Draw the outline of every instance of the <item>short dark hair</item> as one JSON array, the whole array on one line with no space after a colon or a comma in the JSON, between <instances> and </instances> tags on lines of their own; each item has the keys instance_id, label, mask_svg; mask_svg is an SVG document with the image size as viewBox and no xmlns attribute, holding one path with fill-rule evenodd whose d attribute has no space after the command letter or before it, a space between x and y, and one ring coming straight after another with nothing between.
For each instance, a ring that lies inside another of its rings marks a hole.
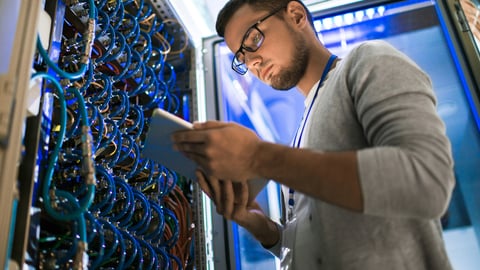
<instances>
[{"instance_id":1,"label":"short dark hair","mask_svg":"<svg viewBox=\"0 0 480 270\"><path fill-rule=\"evenodd\" d=\"M294 1L301 3L306 11L308 21L314 30L313 20L312 16L310 12L303 2L299 0L229 0L220 11L217 17L216 25L216 29L217 33L220 37L224 37L225 33L225 28L227 24L235 12L244 5L248 4L258 10L265 10L270 11L286 6L289 2Z\"/></svg>"}]
</instances>

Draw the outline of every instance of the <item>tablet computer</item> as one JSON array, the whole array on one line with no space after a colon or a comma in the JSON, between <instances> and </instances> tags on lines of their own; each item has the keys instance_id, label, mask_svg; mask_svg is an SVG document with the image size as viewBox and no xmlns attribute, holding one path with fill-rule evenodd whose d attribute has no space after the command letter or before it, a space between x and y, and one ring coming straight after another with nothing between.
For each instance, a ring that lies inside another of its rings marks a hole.
<instances>
[{"instance_id":1,"label":"tablet computer","mask_svg":"<svg viewBox=\"0 0 480 270\"><path fill-rule=\"evenodd\" d=\"M153 110L142 153L142 157L150 159L188 178L192 179L196 178L195 173L197 166L195 162L173 148L173 143L170 137L173 132L181 130L189 129L193 129L193 124L169 112L159 108Z\"/></svg>"}]
</instances>

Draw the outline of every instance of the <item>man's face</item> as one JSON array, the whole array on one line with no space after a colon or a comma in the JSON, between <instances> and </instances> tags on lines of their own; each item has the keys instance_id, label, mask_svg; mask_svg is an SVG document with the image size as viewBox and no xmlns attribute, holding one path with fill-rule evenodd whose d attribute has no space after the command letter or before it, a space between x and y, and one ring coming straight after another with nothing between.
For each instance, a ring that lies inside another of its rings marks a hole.
<instances>
[{"instance_id":1,"label":"man's face","mask_svg":"<svg viewBox=\"0 0 480 270\"><path fill-rule=\"evenodd\" d=\"M244 60L248 68L254 75L267 84L278 90L287 90L293 88L303 76L308 62L308 54L304 40L301 34L294 29L289 23L286 11L283 9L277 13L284 15L284 21L273 15L255 26L262 32L264 38L263 42L256 52L251 52L243 50L245 56ZM226 26L225 33L225 41L232 52L237 52L246 33L255 23L269 14L269 11L258 11L245 4L232 17Z\"/></svg>"}]
</instances>

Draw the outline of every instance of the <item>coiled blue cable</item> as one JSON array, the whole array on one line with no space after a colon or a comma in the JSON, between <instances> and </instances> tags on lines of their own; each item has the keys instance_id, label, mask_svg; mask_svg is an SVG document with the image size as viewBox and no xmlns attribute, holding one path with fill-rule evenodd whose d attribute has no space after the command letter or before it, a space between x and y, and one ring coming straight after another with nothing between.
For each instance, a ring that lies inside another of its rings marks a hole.
<instances>
[{"instance_id":1,"label":"coiled blue cable","mask_svg":"<svg viewBox=\"0 0 480 270\"><path fill-rule=\"evenodd\" d=\"M123 235L125 234L121 233L120 229L115 228L118 239L118 244L117 248L116 248L108 261L104 260L103 263L104 268L115 269L124 269L124 265L126 254L126 248L125 241Z\"/></svg>"},{"instance_id":2,"label":"coiled blue cable","mask_svg":"<svg viewBox=\"0 0 480 270\"><path fill-rule=\"evenodd\" d=\"M144 79L145 75L145 74L144 70L142 70L143 64L141 56L139 52L134 49L130 48L131 50L131 59L129 67L127 73L119 80L124 80L129 78L132 77L139 77ZM144 74L139 74L139 72L143 72ZM143 80L142 80L138 83L142 83Z\"/></svg>"},{"instance_id":3,"label":"coiled blue cable","mask_svg":"<svg viewBox=\"0 0 480 270\"><path fill-rule=\"evenodd\" d=\"M117 189L117 197L114 203L116 205L114 206L115 212L110 212L110 220L115 222L119 222L119 226L124 227L128 224L133 215L135 207L134 195L132 189L126 184L124 180L119 178L120 177L115 177L114 179ZM119 197L120 194L125 197Z\"/></svg>"},{"instance_id":4,"label":"coiled blue cable","mask_svg":"<svg viewBox=\"0 0 480 270\"><path fill-rule=\"evenodd\" d=\"M95 3L97 10L100 9L102 9L105 5L107 1L108 0L96 0L96 3Z\"/></svg>"},{"instance_id":5,"label":"coiled blue cable","mask_svg":"<svg viewBox=\"0 0 480 270\"><path fill-rule=\"evenodd\" d=\"M139 242L141 247L142 245L144 252L144 269L148 270L151 269L158 269L158 259L157 255L152 246L145 241L140 239Z\"/></svg>"},{"instance_id":6,"label":"coiled blue cable","mask_svg":"<svg viewBox=\"0 0 480 270\"><path fill-rule=\"evenodd\" d=\"M176 263L178 268L173 268L173 264L169 264L172 265L172 268L169 269L183 270L183 266L182 263L179 258L175 256L172 254L168 254L168 255L172 261L173 260Z\"/></svg>"},{"instance_id":7,"label":"coiled blue cable","mask_svg":"<svg viewBox=\"0 0 480 270\"><path fill-rule=\"evenodd\" d=\"M85 74L87 76L83 76L84 81L83 84L79 89L80 93L83 95L89 86L93 79L94 70L95 68L91 60L88 65L88 68Z\"/></svg>"},{"instance_id":8,"label":"coiled blue cable","mask_svg":"<svg viewBox=\"0 0 480 270\"><path fill-rule=\"evenodd\" d=\"M94 79L95 82L104 86L99 89L97 86L92 86L88 88L88 93L87 101L96 105L100 111L105 111L109 108L109 104L112 96L112 84L108 76L104 74L94 76L99 78Z\"/></svg>"},{"instance_id":9,"label":"coiled blue cable","mask_svg":"<svg viewBox=\"0 0 480 270\"><path fill-rule=\"evenodd\" d=\"M156 172L155 166L153 161L149 159L141 159L137 168L138 172L139 173L147 174L146 178L143 174L134 180L138 180L138 182L129 181L130 185L131 185L139 190L143 193L148 193L151 189L156 187L156 183L154 180L154 176ZM141 148L141 145L139 145L139 148Z\"/></svg>"},{"instance_id":10,"label":"coiled blue cable","mask_svg":"<svg viewBox=\"0 0 480 270\"><path fill-rule=\"evenodd\" d=\"M135 200L135 210L134 219L136 220L131 220L131 222L128 226L127 229L132 232L134 232L138 230L143 226L147 226L147 228L149 224L147 224L149 220L151 215L151 211L149 201L148 203L147 199L144 194L134 189L133 192Z\"/></svg>"},{"instance_id":11,"label":"coiled blue cable","mask_svg":"<svg viewBox=\"0 0 480 270\"><path fill-rule=\"evenodd\" d=\"M162 196L165 196L171 192L176 185L178 180L178 175L173 171L166 167L162 166L162 170L164 173L160 179L160 183L162 192Z\"/></svg>"},{"instance_id":12,"label":"coiled blue cable","mask_svg":"<svg viewBox=\"0 0 480 270\"><path fill-rule=\"evenodd\" d=\"M113 47L110 51L110 54L106 56L102 61L106 63L114 60L118 58L124 51L126 46L127 46L126 43L125 38L122 33L121 33L117 30L115 30L113 36L112 38L111 36L111 43L113 43Z\"/></svg>"},{"instance_id":13,"label":"coiled blue cable","mask_svg":"<svg viewBox=\"0 0 480 270\"><path fill-rule=\"evenodd\" d=\"M95 35L96 37L105 35L110 25L110 16L105 12L101 9L98 9L97 7L97 17L96 30Z\"/></svg>"},{"instance_id":14,"label":"coiled blue cable","mask_svg":"<svg viewBox=\"0 0 480 270\"><path fill-rule=\"evenodd\" d=\"M96 130L96 132L92 132L93 142L93 149L98 149L99 147L105 132L103 115L100 113L96 114L97 118L92 122L91 128ZM97 107L92 107L95 108L97 111ZM93 134L96 134L96 136L93 136Z\"/></svg>"},{"instance_id":15,"label":"coiled blue cable","mask_svg":"<svg viewBox=\"0 0 480 270\"><path fill-rule=\"evenodd\" d=\"M162 207L165 218L166 223L165 221L166 226L169 226L172 232L172 237L168 239L163 239L161 245L166 247L169 249L173 248L174 244L175 245L179 238L179 224L178 220L173 211L166 207Z\"/></svg>"},{"instance_id":16,"label":"coiled blue cable","mask_svg":"<svg viewBox=\"0 0 480 270\"><path fill-rule=\"evenodd\" d=\"M146 19L146 18L152 14L153 9L151 4L147 2L144 2L142 6L139 10L139 14L137 19L138 21L142 21Z\"/></svg>"},{"instance_id":17,"label":"coiled blue cable","mask_svg":"<svg viewBox=\"0 0 480 270\"><path fill-rule=\"evenodd\" d=\"M138 144L134 143L133 147L133 151L131 152L130 156L133 160L134 161L132 165L131 164L131 169L125 174L125 178L128 179L130 179L134 177L140 172L138 164L140 163L140 154L141 156L140 150Z\"/></svg>"},{"instance_id":18,"label":"coiled blue cable","mask_svg":"<svg viewBox=\"0 0 480 270\"><path fill-rule=\"evenodd\" d=\"M145 121L143 112L138 105L135 105L130 108L130 114L128 115L131 115L133 111L135 118L128 118L133 121L133 125L130 125L132 126L126 128L126 132L134 139L132 140L137 140L142 133L144 128Z\"/></svg>"},{"instance_id":19,"label":"coiled blue cable","mask_svg":"<svg viewBox=\"0 0 480 270\"><path fill-rule=\"evenodd\" d=\"M152 216L156 219L158 219L158 222L151 221L149 226L145 232L143 232L143 238L146 240L161 239L162 236L164 232L165 225L165 221L163 211L161 207L155 202L151 200L150 199L150 204L152 211Z\"/></svg>"},{"instance_id":20,"label":"coiled blue cable","mask_svg":"<svg viewBox=\"0 0 480 270\"><path fill-rule=\"evenodd\" d=\"M125 121L127 117L128 113L130 109L130 104L127 93L124 91L118 90L114 90L112 93L112 97L110 101L110 106L109 104L110 111L108 115L109 118L115 120L113 121L117 124L115 125L121 126Z\"/></svg>"},{"instance_id":21,"label":"coiled blue cable","mask_svg":"<svg viewBox=\"0 0 480 270\"><path fill-rule=\"evenodd\" d=\"M124 7L128 9L129 8L131 9L129 10L135 11L135 10L137 11L133 14L131 15L134 16L137 20L140 16L144 5L144 0L126 0L122 3L124 3Z\"/></svg>"},{"instance_id":22,"label":"coiled blue cable","mask_svg":"<svg viewBox=\"0 0 480 270\"><path fill-rule=\"evenodd\" d=\"M139 104L143 111L144 110L149 110L155 108L161 107L160 105L159 107L159 102L163 97L163 93L160 92L161 90L160 84L156 82L156 80L155 79L154 83L145 88L143 92L142 93L148 100L141 104Z\"/></svg>"},{"instance_id":23,"label":"coiled blue cable","mask_svg":"<svg viewBox=\"0 0 480 270\"><path fill-rule=\"evenodd\" d=\"M54 194L50 194L52 183L53 174L65 136L66 124L66 103L64 91L57 80L49 74L43 72L33 73L32 79L43 78L50 80L56 88L58 96L60 100L59 104L60 108L60 125L56 143L53 151L50 156L44 178L44 182L42 191L45 209L49 215L58 220L73 220L79 218L88 208L93 200L95 191L94 184L89 184L87 194L82 202L81 206L69 213L60 213L56 211L52 205L51 195L56 195L61 190L56 190ZM84 123L89 122L87 121L86 111L80 110ZM82 103L83 99L82 97L79 101L81 106L85 107L85 103ZM62 196L68 199L74 198L71 195L69 196ZM75 95L80 94L76 90Z\"/></svg>"},{"instance_id":24,"label":"coiled blue cable","mask_svg":"<svg viewBox=\"0 0 480 270\"><path fill-rule=\"evenodd\" d=\"M125 231L121 230L120 231L125 241L126 240L130 242L130 243L125 244L126 250L127 251L128 250L129 251L125 259L124 265L124 269L129 269L129 267L133 267L133 263L138 255L140 247L138 241L129 233Z\"/></svg>"},{"instance_id":25,"label":"coiled blue cable","mask_svg":"<svg viewBox=\"0 0 480 270\"><path fill-rule=\"evenodd\" d=\"M104 161L108 161L107 165L111 168L117 167L116 166L121 153L120 148L123 142L123 138L119 129L116 129L117 132L116 133L114 138L114 142L117 147L115 152L114 153L112 157L107 160ZM112 123L116 126L115 122Z\"/></svg>"},{"instance_id":26,"label":"coiled blue cable","mask_svg":"<svg viewBox=\"0 0 480 270\"><path fill-rule=\"evenodd\" d=\"M121 25L125 15L124 5L124 1L117 1L118 7L118 8L115 13L110 15L111 23L114 27L115 30L118 30L120 26Z\"/></svg>"},{"instance_id":27,"label":"coiled blue cable","mask_svg":"<svg viewBox=\"0 0 480 270\"><path fill-rule=\"evenodd\" d=\"M144 257L143 250L138 238L136 238L138 246L137 255L137 257L135 259L134 264L136 268L136 269L143 270L144 262Z\"/></svg>"},{"instance_id":28,"label":"coiled blue cable","mask_svg":"<svg viewBox=\"0 0 480 270\"><path fill-rule=\"evenodd\" d=\"M105 152L109 151L111 147L117 147L119 146L116 142L117 137L120 137L119 133L118 128L112 119L107 118L103 119L106 132L100 139L101 140L97 149L95 155L102 158L98 161L106 166L111 163L115 164L118 157L116 153L110 156L105 156Z\"/></svg>"},{"instance_id":29,"label":"coiled blue cable","mask_svg":"<svg viewBox=\"0 0 480 270\"><path fill-rule=\"evenodd\" d=\"M119 162L120 163L121 163L126 160L126 158L130 156L130 154L133 150L134 144L135 144L133 138L127 134L122 134L122 144L118 151L120 151L120 155L117 161L117 166Z\"/></svg>"},{"instance_id":30,"label":"coiled blue cable","mask_svg":"<svg viewBox=\"0 0 480 270\"><path fill-rule=\"evenodd\" d=\"M101 261L100 266L107 264L112 257L115 252L115 250L119 247L120 243L120 234L118 230L109 222L105 220L101 219L99 219L99 223L101 224L101 228L104 232L104 237L105 245L104 254L102 258L102 263Z\"/></svg>"},{"instance_id":31,"label":"coiled blue cable","mask_svg":"<svg viewBox=\"0 0 480 270\"><path fill-rule=\"evenodd\" d=\"M160 49L157 47L152 45L150 56L147 62L147 66L151 67L153 69L157 72L160 71L162 66L165 61L165 57L164 54L162 54Z\"/></svg>"},{"instance_id":32,"label":"coiled blue cable","mask_svg":"<svg viewBox=\"0 0 480 270\"><path fill-rule=\"evenodd\" d=\"M87 240L86 225L84 213L79 214L81 215L76 216L75 220L78 224L78 226L79 240L83 242L87 243ZM67 199L67 202L71 204L72 207L76 209L80 208L80 206L76 198L68 192L67 192L60 190L56 190L56 193L59 197Z\"/></svg>"},{"instance_id":33,"label":"coiled blue cable","mask_svg":"<svg viewBox=\"0 0 480 270\"><path fill-rule=\"evenodd\" d=\"M142 88L137 91L136 91L129 93L129 96L138 96L149 95L144 92L151 90L149 89L156 89L158 86L157 80L153 70L154 69L146 65L144 65L145 69L145 78L143 82Z\"/></svg>"},{"instance_id":34,"label":"coiled blue cable","mask_svg":"<svg viewBox=\"0 0 480 270\"><path fill-rule=\"evenodd\" d=\"M43 196L46 197L45 204L50 206L50 210L52 210L50 198L49 194L49 189L51 184L51 180L53 176L54 169L59 157L60 150L62 146L66 131L66 105L64 92L61 86L57 80L51 75L47 73L41 72L32 74L32 79L40 78L44 78L51 81L54 87L57 91L57 95L60 100L59 104L60 108L59 127L58 133L56 137L56 141L53 152L50 155L48 165L45 174L44 178L46 182L44 185Z\"/></svg>"},{"instance_id":35,"label":"coiled blue cable","mask_svg":"<svg viewBox=\"0 0 480 270\"><path fill-rule=\"evenodd\" d=\"M167 69L163 72L159 74L161 80L166 82L167 86L170 91L174 89L175 88L176 80L176 73L174 67L170 63L166 62L165 61L164 65ZM167 78L165 77L168 76Z\"/></svg>"},{"instance_id":36,"label":"coiled blue cable","mask_svg":"<svg viewBox=\"0 0 480 270\"><path fill-rule=\"evenodd\" d=\"M87 112L87 121L89 121L85 124L89 127L91 127L94 123L98 117L99 113L97 107L90 103L85 103L85 109Z\"/></svg>"},{"instance_id":37,"label":"coiled blue cable","mask_svg":"<svg viewBox=\"0 0 480 270\"><path fill-rule=\"evenodd\" d=\"M92 228L91 238L88 242L89 249L88 252L90 264L90 269L97 269L100 265L104 258L103 259L105 247L104 231L97 219L96 220L90 212L86 212L87 220L92 224L93 230Z\"/></svg>"},{"instance_id":38,"label":"coiled blue cable","mask_svg":"<svg viewBox=\"0 0 480 270\"><path fill-rule=\"evenodd\" d=\"M172 269L172 267L170 263L170 259L164 247L156 246L156 245L152 247L157 255L157 257L159 262L158 267L158 269Z\"/></svg>"},{"instance_id":39,"label":"coiled blue cable","mask_svg":"<svg viewBox=\"0 0 480 270\"><path fill-rule=\"evenodd\" d=\"M103 35L98 35L96 39L99 42L104 46L105 50L100 56L94 59L95 64L100 65L98 64L103 64L106 58L113 54L112 50L116 47L115 46L116 36L114 27L112 25L108 25L106 31L107 32ZM104 43L108 41L108 45ZM100 54L100 52L97 53Z\"/></svg>"},{"instance_id":40,"label":"coiled blue cable","mask_svg":"<svg viewBox=\"0 0 480 270\"><path fill-rule=\"evenodd\" d=\"M138 52L140 53L143 62L146 63L149 61L152 51L152 43L151 38L149 34L143 31L140 31L140 35L139 39L136 44L133 45L133 49Z\"/></svg>"},{"instance_id":41,"label":"coiled blue cable","mask_svg":"<svg viewBox=\"0 0 480 270\"><path fill-rule=\"evenodd\" d=\"M109 210L104 208L109 204L113 205L113 202L116 197L116 190L114 181L112 177L108 171L102 166L97 165L96 170L97 178L99 182L100 189L97 193L94 202L89 209L91 211L95 211L103 209L108 211ZM98 196L101 190L102 197Z\"/></svg>"},{"instance_id":42,"label":"coiled blue cable","mask_svg":"<svg viewBox=\"0 0 480 270\"><path fill-rule=\"evenodd\" d=\"M128 96L130 97L134 96L143 88L145 81L147 73L146 68L143 62L142 62L140 54L136 51L132 51L132 60L131 69L121 79L124 83L135 86L129 82L133 80L136 85L135 88L131 87L128 91Z\"/></svg>"},{"instance_id":43,"label":"coiled blue cable","mask_svg":"<svg viewBox=\"0 0 480 270\"><path fill-rule=\"evenodd\" d=\"M85 50L84 54L80 60L79 69L75 72L70 73L63 70L55 63L51 60L47 53L42 44L39 35L37 38L37 49L40 54L47 65L62 77L73 81L77 80L83 77L88 68L89 59L91 54L93 39L94 41L94 34L96 15L96 10L94 0L89 0L89 20L88 33L84 35L86 42Z\"/></svg>"},{"instance_id":44,"label":"coiled blue cable","mask_svg":"<svg viewBox=\"0 0 480 270\"><path fill-rule=\"evenodd\" d=\"M118 74L111 77L113 81L120 81L128 71L131 63L131 58L132 56L130 47L127 45L124 45L123 50L120 54L115 60L117 61L121 68L121 70ZM117 31L116 36L119 36L121 41L122 40L126 43L126 41L122 33L118 32Z\"/></svg>"},{"instance_id":45,"label":"coiled blue cable","mask_svg":"<svg viewBox=\"0 0 480 270\"><path fill-rule=\"evenodd\" d=\"M129 13L125 13L122 23L118 29L119 29L121 33L125 36L126 42L127 40L129 44L133 44L136 43L140 34L140 29L139 25L137 21L137 18Z\"/></svg>"}]
</instances>

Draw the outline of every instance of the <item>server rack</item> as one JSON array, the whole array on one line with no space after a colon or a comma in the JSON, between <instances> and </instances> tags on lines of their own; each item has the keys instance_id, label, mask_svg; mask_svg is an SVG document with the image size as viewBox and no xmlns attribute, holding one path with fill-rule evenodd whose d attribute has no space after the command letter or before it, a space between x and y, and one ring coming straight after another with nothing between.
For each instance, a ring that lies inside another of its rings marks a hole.
<instances>
[{"instance_id":1,"label":"server rack","mask_svg":"<svg viewBox=\"0 0 480 270\"><path fill-rule=\"evenodd\" d=\"M1 208L5 216L0 222L0 265L6 269L106 269L204 269L207 264L203 211L204 198L192 181L163 166L142 157L141 153L151 113L154 108L160 107L191 121L196 119L195 84L195 49L183 23L169 1L117 0L74 0L17 1L1 0L2 13L15 8L12 21L16 28L2 29L2 33L15 29L11 48L1 48L13 61L5 75L1 74L2 90L1 94L2 110L0 116L2 129L0 190ZM33 95L32 104L38 108L27 115L30 104L26 99L26 95ZM40 29L37 24L46 25Z\"/></svg>"},{"instance_id":2,"label":"server rack","mask_svg":"<svg viewBox=\"0 0 480 270\"><path fill-rule=\"evenodd\" d=\"M1 141L0 148L0 205L5 217L0 222L0 265L13 269L32 266L46 258L32 257L43 247L38 247L39 242L46 240L34 233L39 233L45 225L41 220L42 207L34 204L35 198L43 196L37 192L42 179L43 153L51 151L48 133L54 132L55 114L55 103L57 98L53 92L51 84L42 81L42 96L41 113L28 117L24 107L31 105L25 97L33 91L27 85L35 64L41 62L38 56L34 56L37 26L41 24L42 10L49 10L52 28L48 30L50 43L49 53L51 58L61 62L63 24L65 20L81 28L84 21L75 20L76 12L89 9L81 8L71 11L70 5L76 5L74 1L36 1L32 3L25 1L1 0L0 11L6 11L5 7L14 3L21 5L17 16L15 31L19 36L14 43L22 45L7 51L13 55L10 59L19 59L15 64L21 63L21 67L4 73L0 67L0 105L0 137ZM181 40L185 42L175 43L178 49L185 47L184 54L175 56L169 55L170 64L175 67L176 75L182 78L177 80L181 85L176 85L182 94L179 101L182 105L176 113L189 120L205 120L219 117L225 108L223 104L217 104L221 98L215 96L220 84L216 78L219 67L215 67L210 61L218 61L224 53L221 48L213 46L221 44L221 40L207 40L203 47L187 39L197 34L190 25L186 28L183 22L189 15L183 13L182 1L157 0L145 1L118 0L107 2L124 4L147 3L152 7L141 11L154 13L164 20L170 20L174 26L170 33L176 41ZM186 192L189 196L195 221L193 258L194 267L191 262L188 266L200 269L241 269L246 267L244 261L259 267L265 266L263 259L246 253L244 243L249 243L248 239L240 239L237 228L214 213L209 202L194 185L187 185L191 190ZM452 39L452 56L465 49L461 46L473 47L470 43L458 45L461 33L470 37L469 31L456 33L455 12L455 1L432 1L438 11L439 16L446 25L444 30L451 33L447 39ZM318 26L323 19L329 20L346 12L376 7L397 1L378 1L342 1L342 6L328 5L328 1L318 1L326 4L314 12ZM468 209L471 220L467 221L456 215L450 217L452 227L471 222L478 236L478 204L475 204L475 186L478 180L472 178L470 186L464 186L463 191L469 198ZM460 74L469 65L476 65L476 61L468 64L461 52L456 61L463 62L458 67ZM478 76L471 72L466 85L473 89ZM109 233L115 232L115 222L105 222L102 226L109 228ZM475 175L472 164L460 163L466 166L464 172ZM98 254L89 254L90 267L92 258L99 259ZM118 263L108 262L105 266L118 267ZM106 1L95 0L97 7ZM463 53L476 55L474 51L468 50ZM314 3L309 7L316 9L316 1L308 1ZM268 267L276 264L269 259ZM124 239L130 239L128 234L122 234ZM474 113L479 106L471 106ZM2 37L5 34L2 20ZM96 245L90 245L90 250L94 250ZM238 249L238 245L243 245L243 250ZM14 109L10 110L11 104L15 104ZM118 261L121 256L113 255ZM41 267L49 268L44 262ZM18 90L12 92L12 85ZM339 49L339 55L345 52ZM202 16L199 11L195 16ZM0 62L7 62L1 57ZM269 190L272 195L276 190ZM477 104L474 98L472 105ZM204 86L202 78L206 78ZM84 0L78 3L88 3ZM458 214L458 209L452 209ZM321 34L328 32L324 29ZM52 226L58 224L50 222ZM92 221L87 218L87 223Z\"/></svg>"}]
</instances>

